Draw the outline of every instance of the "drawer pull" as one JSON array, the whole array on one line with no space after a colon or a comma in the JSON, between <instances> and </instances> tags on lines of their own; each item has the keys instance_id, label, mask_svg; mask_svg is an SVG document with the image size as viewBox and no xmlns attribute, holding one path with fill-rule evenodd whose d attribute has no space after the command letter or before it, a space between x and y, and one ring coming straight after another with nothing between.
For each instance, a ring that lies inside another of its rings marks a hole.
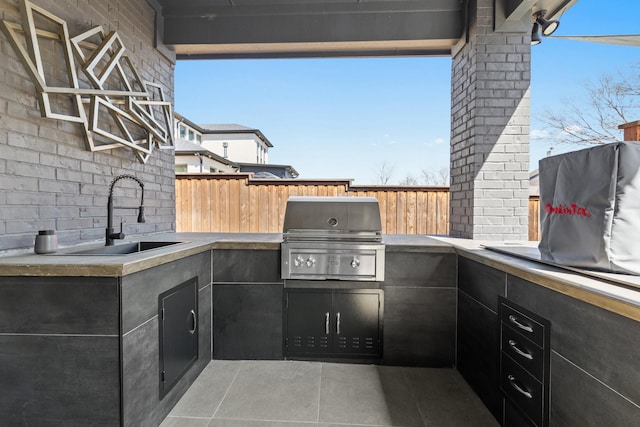
<instances>
[{"instance_id":1,"label":"drawer pull","mask_svg":"<svg viewBox=\"0 0 640 427\"><path fill-rule=\"evenodd\" d=\"M325 334L328 335L329 335L330 331L329 332L330 324L330 313L328 312L326 312L325 317Z\"/></svg>"},{"instance_id":2,"label":"drawer pull","mask_svg":"<svg viewBox=\"0 0 640 427\"><path fill-rule=\"evenodd\" d=\"M192 329L189 330L189 333L193 335L197 330L197 318L196 314L194 310L191 310L190 313L192 317Z\"/></svg>"},{"instance_id":3,"label":"drawer pull","mask_svg":"<svg viewBox=\"0 0 640 427\"><path fill-rule=\"evenodd\" d=\"M519 355L529 360L533 360L533 356L528 352L524 350L522 350L518 347L518 343L514 340L509 340L508 343L513 350L515 352Z\"/></svg>"},{"instance_id":4,"label":"drawer pull","mask_svg":"<svg viewBox=\"0 0 640 427\"><path fill-rule=\"evenodd\" d=\"M533 331L532 327L528 325L522 323L513 315L509 315L509 320L520 329L521 329L527 332L532 333Z\"/></svg>"},{"instance_id":5,"label":"drawer pull","mask_svg":"<svg viewBox=\"0 0 640 427\"><path fill-rule=\"evenodd\" d=\"M533 398L532 394L521 386L513 375L508 375L508 377L507 377L510 382L511 386L517 391L529 399Z\"/></svg>"},{"instance_id":6,"label":"drawer pull","mask_svg":"<svg viewBox=\"0 0 640 427\"><path fill-rule=\"evenodd\" d=\"M336 315L336 334L339 335L340 335L340 329L341 315L339 311Z\"/></svg>"}]
</instances>

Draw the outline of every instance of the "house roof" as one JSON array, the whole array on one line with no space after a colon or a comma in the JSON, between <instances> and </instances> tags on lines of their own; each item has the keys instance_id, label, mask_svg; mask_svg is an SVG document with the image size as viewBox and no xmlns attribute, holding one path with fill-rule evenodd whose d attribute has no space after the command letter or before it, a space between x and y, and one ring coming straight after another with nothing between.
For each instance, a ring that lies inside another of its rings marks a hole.
<instances>
[{"instance_id":1,"label":"house roof","mask_svg":"<svg viewBox=\"0 0 640 427\"><path fill-rule=\"evenodd\" d=\"M257 135L268 147L273 147L272 143L268 140L260 130L237 124L203 124L199 125L202 130L202 134L234 134L253 133Z\"/></svg>"},{"instance_id":2,"label":"house roof","mask_svg":"<svg viewBox=\"0 0 640 427\"><path fill-rule=\"evenodd\" d=\"M198 144L192 142L181 138L176 138L174 143L175 147L175 151L176 155L202 155L217 161L224 164L237 168L238 164L214 153Z\"/></svg>"},{"instance_id":3,"label":"house roof","mask_svg":"<svg viewBox=\"0 0 640 427\"><path fill-rule=\"evenodd\" d=\"M191 121L187 118L176 112L174 112L174 116L177 121L181 123L186 123L187 125L201 133L204 133L205 131L201 126Z\"/></svg>"},{"instance_id":4,"label":"house roof","mask_svg":"<svg viewBox=\"0 0 640 427\"><path fill-rule=\"evenodd\" d=\"M238 162L237 164L240 169L248 169L255 168L260 169L264 171L273 170L285 170L289 172L289 174L295 178L299 176L298 172L292 165L265 164L247 163Z\"/></svg>"}]
</instances>

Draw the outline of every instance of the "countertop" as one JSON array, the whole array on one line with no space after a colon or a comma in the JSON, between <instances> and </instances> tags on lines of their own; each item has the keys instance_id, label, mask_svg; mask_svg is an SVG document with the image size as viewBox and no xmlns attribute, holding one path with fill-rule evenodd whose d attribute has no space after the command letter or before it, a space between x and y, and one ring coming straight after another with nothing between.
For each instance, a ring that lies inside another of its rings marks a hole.
<instances>
[{"instance_id":1,"label":"countertop","mask_svg":"<svg viewBox=\"0 0 640 427\"><path fill-rule=\"evenodd\" d=\"M279 233L161 233L142 238L136 237L124 241L173 241L182 243L133 254L121 255L81 255L67 254L70 252L104 246L98 243L64 248L53 254L39 254L29 253L4 257L0 257L0 276L75 276L98 277L117 277L130 274L209 250L218 249L279 250L283 235ZM433 252L454 251L452 246L427 236L399 235L385 235L383 239L389 251L398 250ZM116 242L117 245L125 242Z\"/></svg>"},{"instance_id":2,"label":"countertop","mask_svg":"<svg viewBox=\"0 0 640 427\"><path fill-rule=\"evenodd\" d=\"M455 253L578 299L630 318L640 321L640 286L640 278L634 276L605 274L597 277L539 262L524 257L488 250L486 246L530 248L534 242L508 242L480 241L440 236L410 235L382 235L388 252ZM117 277L127 275L212 249L279 250L282 239L281 233L163 233L141 238L133 237L131 241L141 240L150 241L174 241L183 243L129 255L70 255L64 253L99 246L101 244L83 245L60 249L57 254L37 255L32 253L19 255L0 257L0 276L62 276Z\"/></svg>"},{"instance_id":3,"label":"countertop","mask_svg":"<svg viewBox=\"0 0 640 427\"><path fill-rule=\"evenodd\" d=\"M531 247L537 242L507 242L481 241L443 237L437 237L441 242L451 244L459 255L505 272L607 310L635 320L640 322L640 289L634 284L638 282L638 277L628 275L600 273L603 277L597 277L591 271L587 276L576 269L568 269L530 260L520 256L516 256L487 249L487 246L514 246L519 245Z\"/></svg>"}]
</instances>

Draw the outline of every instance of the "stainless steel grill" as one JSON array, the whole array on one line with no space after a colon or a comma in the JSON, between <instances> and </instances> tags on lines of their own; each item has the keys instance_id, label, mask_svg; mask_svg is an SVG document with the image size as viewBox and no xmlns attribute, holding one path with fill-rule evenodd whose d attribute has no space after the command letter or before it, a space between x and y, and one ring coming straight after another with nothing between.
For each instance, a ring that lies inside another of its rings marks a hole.
<instances>
[{"instance_id":1,"label":"stainless steel grill","mask_svg":"<svg viewBox=\"0 0 640 427\"><path fill-rule=\"evenodd\" d=\"M380 212L377 199L370 197L289 197L284 218L281 267L282 279L373 281L384 281L384 246L382 239Z\"/></svg>"}]
</instances>

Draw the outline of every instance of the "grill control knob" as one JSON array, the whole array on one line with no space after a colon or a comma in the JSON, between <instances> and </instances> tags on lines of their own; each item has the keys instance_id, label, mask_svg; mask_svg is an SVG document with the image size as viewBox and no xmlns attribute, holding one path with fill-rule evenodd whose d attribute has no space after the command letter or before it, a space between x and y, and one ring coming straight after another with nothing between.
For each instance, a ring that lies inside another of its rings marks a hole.
<instances>
[{"instance_id":1,"label":"grill control knob","mask_svg":"<svg viewBox=\"0 0 640 427\"><path fill-rule=\"evenodd\" d=\"M312 257L309 257L306 261L306 266L310 268L314 267L316 264L316 259Z\"/></svg>"},{"instance_id":2,"label":"grill control knob","mask_svg":"<svg viewBox=\"0 0 640 427\"><path fill-rule=\"evenodd\" d=\"M304 260L299 254L294 260L294 265L297 267L299 267L303 265L304 264Z\"/></svg>"},{"instance_id":3,"label":"grill control knob","mask_svg":"<svg viewBox=\"0 0 640 427\"><path fill-rule=\"evenodd\" d=\"M350 264L353 269L358 268L360 264L360 260L355 257L351 260L351 264Z\"/></svg>"}]
</instances>

